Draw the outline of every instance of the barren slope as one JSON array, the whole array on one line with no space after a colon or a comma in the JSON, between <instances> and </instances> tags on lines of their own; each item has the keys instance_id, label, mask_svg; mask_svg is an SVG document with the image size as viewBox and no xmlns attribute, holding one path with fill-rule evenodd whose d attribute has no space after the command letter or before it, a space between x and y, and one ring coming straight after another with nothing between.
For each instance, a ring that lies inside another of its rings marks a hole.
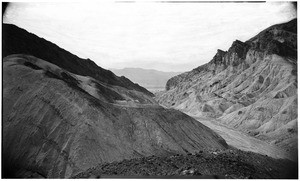
<instances>
[{"instance_id":1,"label":"barren slope","mask_svg":"<svg viewBox=\"0 0 300 181\"><path fill-rule=\"evenodd\" d=\"M212 119L214 118L194 117L197 120L201 123L213 130L223 138L225 139L227 144L241 150L255 152L253 153L258 153L263 155L267 155L273 158L280 159L289 159L293 161L294 161L298 154L294 155L289 152L287 152L283 149L271 144L267 143L256 138L239 131L229 127L223 124L217 120Z\"/></svg>"},{"instance_id":2,"label":"barren slope","mask_svg":"<svg viewBox=\"0 0 300 181\"><path fill-rule=\"evenodd\" d=\"M203 116L215 118L219 121L228 126L244 132L259 139L278 146L297 155L297 135L298 131L297 126L297 47L297 20L295 19L287 23L272 26L246 42L235 40L228 51L217 50L217 53L210 62L193 70L179 75L172 78L167 82L166 91L157 94L157 99L161 105L181 110L195 116Z\"/></svg>"},{"instance_id":3,"label":"barren slope","mask_svg":"<svg viewBox=\"0 0 300 181\"><path fill-rule=\"evenodd\" d=\"M195 152L207 148L226 148L227 144L222 138L205 126L179 111L165 109L157 105L151 97L138 91L126 89L123 87L101 83L94 78L73 74L53 64L32 56L22 55L7 56L3 61L3 159L4 177L22 177L29 174L42 177L61 178L68 177L101 163L152 155L167 155L177 153Z\"/></svg>"}]
</instances>

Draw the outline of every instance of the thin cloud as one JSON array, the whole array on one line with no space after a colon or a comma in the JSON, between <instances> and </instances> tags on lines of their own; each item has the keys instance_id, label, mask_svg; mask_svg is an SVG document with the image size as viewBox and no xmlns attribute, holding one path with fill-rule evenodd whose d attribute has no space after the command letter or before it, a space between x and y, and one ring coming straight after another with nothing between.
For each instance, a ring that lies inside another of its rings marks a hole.
<instances>
[{"instance_id":1,"label":"thin cloud","mask_svg":"<svg viewBox=\"0 0 300 181\"><path fill-rule=\"evenodd\" d=\"M293 4L276 2L268 3L106 3L95 2L89 3L62 3L56 2L54 3L12 3L4 17L4 23L12 23L51 41L83 58L89 58L93 60L100 66L107 68L123 68L119 65L126 67L135 65L129 62L137 63L142 68L153 68L166 71L188 71L198 62L198 66L207 62L211 59L218 49L227 50L234 40L238 39L244 41L250 38L260 31L274 24L285 22L297 16Z\"/></svg>"}]
</instances>

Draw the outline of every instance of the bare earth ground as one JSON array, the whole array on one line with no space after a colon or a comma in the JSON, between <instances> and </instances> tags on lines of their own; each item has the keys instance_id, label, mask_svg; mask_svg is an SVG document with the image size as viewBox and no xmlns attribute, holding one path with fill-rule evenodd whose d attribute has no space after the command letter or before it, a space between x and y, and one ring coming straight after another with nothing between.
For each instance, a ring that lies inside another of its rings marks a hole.
<instances>
[{"instance_id":1,"label":"bare earth ground","mask_svg":"<svg viewBox=\"0 0 300 181\"><path fill-rule=\"evenodd\" d=\"M214 179L218 178L235 179L248 179L252 178L256 179L293 178L298 178L298 168L296 163L287 160L275 159L255 153L232 149L225 150L206 150L193 154L181 155L179 154L167 157L161 157L153 156L131 159L118 162L99 164L98 166L91 168L77 175L72 178L171 178Z\"/></svg>"},{"instance_id":2,"label":"bare earth ground","mask_svg":"<svg viewBox=\"0 0 300 181\"><path fill-rule=\"evenodd\" d=\"M267 155L274 158L286 158L291 160L296 161L297 158L293 158L289 153L277 147L245 134L241 132L228 127L222 123L218 122L214 119L201 117L193 117L197 120L217 133L224 139L226 140L227 144L232 146L241 150L255 152L263 155Z\"/></svg>"}]
</instances>

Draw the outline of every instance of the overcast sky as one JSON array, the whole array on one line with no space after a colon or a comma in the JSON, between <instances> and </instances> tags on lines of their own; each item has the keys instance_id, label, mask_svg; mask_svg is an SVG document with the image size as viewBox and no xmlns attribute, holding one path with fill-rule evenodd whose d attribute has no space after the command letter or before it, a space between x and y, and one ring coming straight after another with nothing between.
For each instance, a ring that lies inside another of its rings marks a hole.
<instances>
[{"instance_id":1,"label":"overcast sky","mask_svg":"<svg viewBox=\"0 0 300 181\"><path fill-rule=\"evenodd\" d=\"M106 69L132 67L148 68L166 71L188 71L210 61L218 49L227 50L235 39L246 41L262 30L274 24L285 22L297 17L292 4L285 2L253 3L156 3L152 2L128 3L98 2L88 3L75 2L31 3L12 3L8 8L4 17L4 23L14 24L50 41L80 57L92 59L100 66Z\"/></svg>"}]
</instances>

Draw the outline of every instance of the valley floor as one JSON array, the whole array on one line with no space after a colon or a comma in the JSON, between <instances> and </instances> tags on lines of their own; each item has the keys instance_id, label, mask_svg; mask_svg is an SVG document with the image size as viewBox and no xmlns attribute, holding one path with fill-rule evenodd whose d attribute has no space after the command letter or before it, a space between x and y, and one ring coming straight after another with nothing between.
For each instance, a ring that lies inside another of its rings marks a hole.
<instances>
[{"instance_id":1,"label":"valley floor","mask_svg":"<svg viewBox=\"0 0 300 181\"><path fill-rule=\"evenodd\" d=\"M274 158L283 158L289 159L294 161L295 159L287 152L277 147L245 134L241 132L227 127L221 123L216 121L217 120L207 118L199 117L193 117L197 120L217 133L224 139L226 140L227 144L241 150L255 152L263 155L267 155Z\"/></svg>"}]
</instances>

